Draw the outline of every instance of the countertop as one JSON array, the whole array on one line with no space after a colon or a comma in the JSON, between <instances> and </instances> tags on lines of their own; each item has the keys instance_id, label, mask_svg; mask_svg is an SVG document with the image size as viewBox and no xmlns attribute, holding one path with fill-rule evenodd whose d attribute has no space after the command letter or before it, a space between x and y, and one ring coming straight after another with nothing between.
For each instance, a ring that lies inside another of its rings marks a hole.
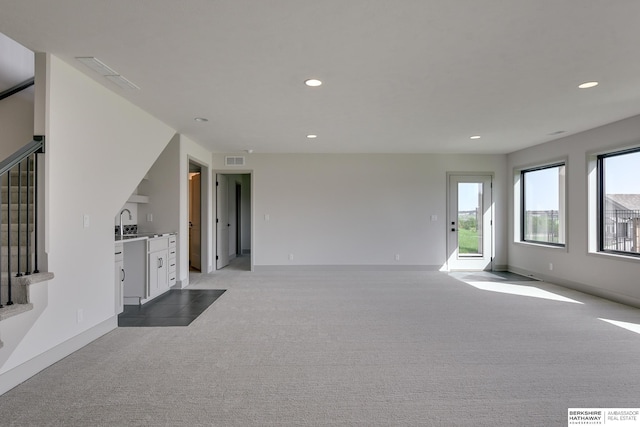
<instances>
[{"instance_id":1,"label":"countertop","mask_svg":"<svg viewBox=\"0 0 640 427\"><path fill-rule=\"evenodd\" d=\"M115 243L122 242L129 242L133 241L146 240L152 238L163 237L173 235L177 233L139 233L135 234L126 234L122 236L118 235L115 236Z\"/></svg>"}]
</instances>

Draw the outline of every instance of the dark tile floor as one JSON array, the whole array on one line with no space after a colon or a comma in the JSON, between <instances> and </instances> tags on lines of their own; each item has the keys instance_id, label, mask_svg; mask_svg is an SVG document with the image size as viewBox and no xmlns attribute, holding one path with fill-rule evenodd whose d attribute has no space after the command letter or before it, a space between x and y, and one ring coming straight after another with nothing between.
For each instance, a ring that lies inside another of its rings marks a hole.
<instances>
[{"instance_id":1,"label":"dark tile floor","mask_svg":"<svg viewBox=\"0 0 640 427\"><path fill-rule=\"evenodd\" d=\"M118 325L122 327L133 327L140 326L144 327L163 326L187 326L194 320L218 298L226 291L224 290L186 290L171 290L149 302L141 306L135 305L125 305L124 311L118 317Z\"/></svg>"}]
</instances>

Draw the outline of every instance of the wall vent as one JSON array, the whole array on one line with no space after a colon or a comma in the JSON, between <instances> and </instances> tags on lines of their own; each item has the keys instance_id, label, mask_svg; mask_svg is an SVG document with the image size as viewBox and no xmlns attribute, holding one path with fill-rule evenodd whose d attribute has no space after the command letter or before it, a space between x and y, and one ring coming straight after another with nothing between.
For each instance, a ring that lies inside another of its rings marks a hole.
<instances>
[{"instance_id":1,"label":"wall vent","mask_svg":"<svg viewBox=\"0 0 640 427\"><path fill-rule=\"evenodd\" d=\"M244 166L245 164L245 157L243 156L226 156L225 159L225 165L228 166Z\"/></svg>"}]
</instances>

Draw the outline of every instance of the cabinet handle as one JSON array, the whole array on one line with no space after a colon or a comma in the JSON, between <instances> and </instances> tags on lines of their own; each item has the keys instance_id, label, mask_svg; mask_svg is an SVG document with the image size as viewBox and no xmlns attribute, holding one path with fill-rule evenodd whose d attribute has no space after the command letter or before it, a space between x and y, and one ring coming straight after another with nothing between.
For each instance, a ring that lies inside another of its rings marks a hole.
<instances>
[{"instance_id":1,"label":"cabinet handle","mask_svg":"<svg viewBox=\"0 0 640 427\"><path fill-rule=\"evenodd\" d=\"M122 254L122 251L118 251L120 252L115 252L115 256L116 255Z\"/></svg>"},{"instance_id":2,"label":"cabinet handle","mask_svg":"<svg viewBox=\"0 0 640 427\"><path fill-rule=\"evenodd\" d=\"M121 282L124 282L126 275L125 270L123 269L121 269Z\"/></svg>"}]
</instances>

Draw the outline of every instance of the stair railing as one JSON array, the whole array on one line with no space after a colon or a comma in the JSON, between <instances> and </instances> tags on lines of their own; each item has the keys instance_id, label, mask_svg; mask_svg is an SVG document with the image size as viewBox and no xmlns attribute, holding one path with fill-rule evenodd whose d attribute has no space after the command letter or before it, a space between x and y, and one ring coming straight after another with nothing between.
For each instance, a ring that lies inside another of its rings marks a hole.
<instances>
[{"instance_id":1,"label":"stair railing","mask_svg":"<svg viewBox=\"0 0 640 427\"><path fill-rule=\"evenodd\" d=\"M7 276L0 275L0 309L5 305L13 305L12 294L13 276L12 255L14 248L17 252L16 257L16 277L38 273L38 190L37 168L38 154L45 153L44 136L34 136L33 140L18 150L0 163L0 179L4 188L6 182L6 220L2 218L2 227L0 227L0 241L6 249L4 253L0 253L0 273L6 270ZM12 175L17 175L17 197L13 198ZM13 200L17 200L17 222L13 217L12 210ZM17 228L17 246L12 243L12 228ZM3 198L3 192L0 192L0 209L5 206ZM31 237L30 218L33 222L33 228L34 238ZM23 204L25 204L25 222L22 215ZM26 188L25 201L23 199L23 184ZM33 260L30 259L32 251L34 255ZM26 166L26 175L22 170ZM6 268L2 267L6 261ZM23 262L23 253L26 258ZM2 289L6 287L6 293Z\"/></svg>"}]
</instances>

